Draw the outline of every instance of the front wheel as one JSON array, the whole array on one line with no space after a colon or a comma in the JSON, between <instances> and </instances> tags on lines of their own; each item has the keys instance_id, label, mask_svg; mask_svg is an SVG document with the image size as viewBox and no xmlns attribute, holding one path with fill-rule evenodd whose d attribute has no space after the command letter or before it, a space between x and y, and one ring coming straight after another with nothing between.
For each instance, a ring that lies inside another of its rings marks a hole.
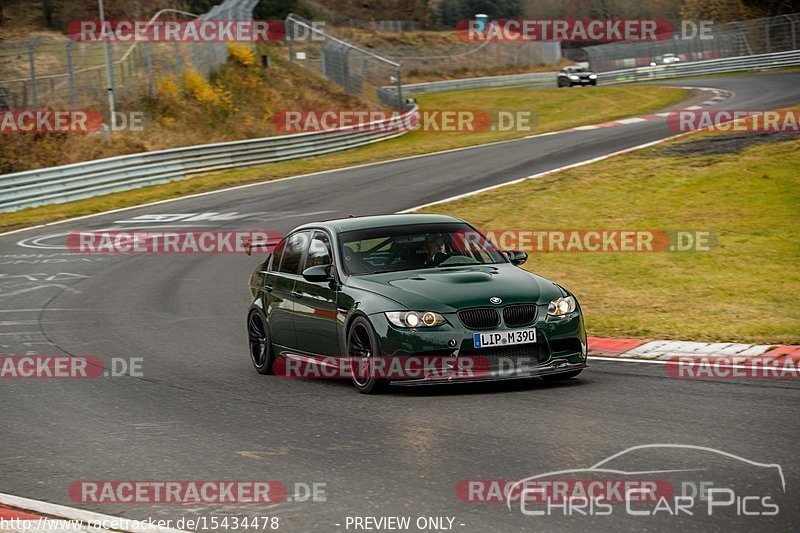
<instances>
[{"instance_id":1,"label":"front wheel","mask_svg":"<svg viewBox=\"0 0 800 533\"><path fill-rule=\"evenodd\" d=\"M561 373L542 376L542 379L547 382L553 382L560 381L572 378L577 376L584 370L582 369Z\"/></svg>"},{"instance_id":2,"label":"front wheel","mask_svg":"<svg viewBox=\"0 0 800 533\"><path fill-rule=\"evenodd\" d=\"M388 386L388 380L379 378L375 375L373 361L381 355L376 336L370 323L365 317L356 317L353 322L348 333L348 356L358 362L357 368L352 369L352 381L357 390L363 394L377 394L384 391Z\"/></svg>"},{"instance_id":3,"label":"front wheel","mask_svg":"<svg viewBox=\"0 0 800 533\"><path fill-rule=\"evenodd\" d=\"M253 310L248 317L248 330L249 344L251 360L258 374L267 375L273 374L273 365L275 357L266 322L261 313L257 310Z\"/></svg>"}]
</instances>

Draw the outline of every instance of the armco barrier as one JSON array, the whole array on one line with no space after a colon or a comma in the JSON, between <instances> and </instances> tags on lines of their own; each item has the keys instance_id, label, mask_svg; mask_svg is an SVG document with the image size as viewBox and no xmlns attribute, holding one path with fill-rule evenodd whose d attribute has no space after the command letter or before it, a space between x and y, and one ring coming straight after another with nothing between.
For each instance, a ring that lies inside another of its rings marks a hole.
<instances>
[{"instance_id":1,"label":"armco barrier","mask_svg":"<svg viewBox=\"0 0 800 533\"><path fill-rule=\"evenodd\" d=\"M766 70L800 65L800 50L793 51L719 59L688 62L650 67L641 67L598 73L598 82L605 84L625 83L652 80L753 70ZM523 86L538 87L556 87L557 72L547 72L504 76L482 77L403 85L403 95L408 95L482 88ZM393 91L394 87L382 87L382 91Z\"/></svg>"},{"instance_id":2,"label":"armco barrier","mask_svg":"<svg viewBox=\"0 0 800 533\"><path fill-rule=\"evenodd\" d=\"M634 82L651 80L735 72L776 69L796 66L800 65L800 50L793 51L698 61L635 68L604 72L598 74L598 81L605 84Z\"/></svg>"},{"instance_id":3,"label":"armco barrier","mask_svg":"<svg viewBox=\"0 0 800 533\"><path fill-rule=\"evenodd\" d=\"M187 178L194 174L315 156L357 147L405 133L405 131L384 131L373 127L377 131L351 132L343 130L309 133L189 147L130 155L0 176L0 211L13 211L26 207L64 202ZM598 79L601 84L626 83L679 77L792 67L800 65L800 50L628 69L600 73ZM532 73L506 76L487 77L403 85L405 95L480 88L520 86L555 86L555 73ZM393 91L395 87L382 87L379 91ZM407 113L418 112L416 107Z\"/></svg>"},{"instance_id":4,"label":"armco barrier","mask_svg":"<svg viewBox=\"0 0 800 533\"><path fill-rule=\"evenodd\" d=\"M373 122L365 131L353 131L349 128L186 147L109 158L0 176L0 212L16 211L23 208L70 201L183 179L196 174L310 157L350 149L404 134L409 130L390 128L390 120ZM415 107L402 114L403 119L419 111ZM391 124L407 123L404 119Z\"/></svg>"},{"instance_id":5,"label":"armco barrier","mask_svg":"<svg viewBox=\"0 0 800 533\"><path fill-rule=\"evenodd\" d=\"M557 72L539 72L513 75L493 76L441 81L403 85L403 94L419 94L471 89L499 87L524 86L556 87Z\"/></svg>"}]
</instances>

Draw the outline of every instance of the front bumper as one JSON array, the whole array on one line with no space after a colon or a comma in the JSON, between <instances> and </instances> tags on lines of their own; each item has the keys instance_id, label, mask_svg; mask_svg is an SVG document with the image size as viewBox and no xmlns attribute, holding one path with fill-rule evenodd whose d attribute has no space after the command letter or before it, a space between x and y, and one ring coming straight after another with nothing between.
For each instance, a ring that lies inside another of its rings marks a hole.
<instances>
[{"instance_id":1,"label":"front bumper","mask_svg":"<svg viewBox=\"0 0 800 533\"><path fill-rule=\"evenodd\" d=\"M546 315L546 307L540 306L536 321L530 325L515 327L498 326L496 330L510 330L528 328L535 328L537 332L537 342L528 344L478 349L473 347L473 334L480 331L469 329L462 325L456 314L445 314L448 324L434 328L402 329L391 325L382 313L370 316L381 345L381 352L384 356L405 357L412 356L454 358L458 360L469 359L465 366L475 368L475 372L462 373L455 370L449 376L436 373L421 379L403 379L391 381L398 385L412 385L463 382L495 381L538 377L576 371L586 367L587 347L586 334L580 309L564 318L554 318Z\"/></svg>"},{"instance_id":2,"label":"front bumper","mask_svg":"<svg viewBox=\"0 0 800 533\"><path fill-rule=\"evenodd\" d=\"M472 383L527 379L538 377L562 374L582 369L588 366L585 361L581 363L570 363L561 359L557 359L548 364L528 368L522 367L501 371L491 371L485 374L470 376L459 375L455 373L451 376L433 376L421 379L396 380L390 382L394 385L407 386L429 385L459 383Z\"/></svg>"}]
</instances>

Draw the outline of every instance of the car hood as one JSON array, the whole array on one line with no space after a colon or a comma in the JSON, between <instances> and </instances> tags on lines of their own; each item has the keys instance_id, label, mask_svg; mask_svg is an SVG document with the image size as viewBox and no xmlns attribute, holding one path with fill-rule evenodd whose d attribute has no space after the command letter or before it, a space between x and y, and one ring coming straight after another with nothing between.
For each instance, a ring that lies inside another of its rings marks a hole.
<instances>
[{"instance_id":1,"label":"car hood","mask_svg":"<svg viewBox=\"0 0 800 533\"><path fill-rule=\"evenodd\" d=\"M502 305L517 303L546 303L563 295L562 290L553 282L510 264L497 264L425 269L358 276L348 278L347 285L385 296L412 310L427 310L446 313L469 307L491 306L489 299L496 296L502 299Z\"/></svg>"}]
</instances>

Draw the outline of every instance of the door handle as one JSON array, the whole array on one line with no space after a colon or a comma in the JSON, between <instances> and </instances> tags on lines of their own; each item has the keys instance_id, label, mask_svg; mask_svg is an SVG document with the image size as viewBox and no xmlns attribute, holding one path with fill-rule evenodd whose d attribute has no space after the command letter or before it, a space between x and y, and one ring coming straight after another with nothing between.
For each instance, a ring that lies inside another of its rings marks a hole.
<instances>
[{"instance_id":1,"label":"door handle","mask_svg":"<svg viewBox=\"0 0 800 533\"><path fill-rule=\"evenodd\" d=\"M291 293L294 297L299 299L303 297L303 293L296 291L292 291Z\"/></svg>"},{"instance_id":2,"label":"door handle","mask_svg":"<svg viewBox=\"0 0 800 533\"><path fill-rule=\"evenodd\" d=\"M273 286L270 284L265 284L264 288L266 292L270 292L273 290Z\"/></svg>"}]
</instances>

